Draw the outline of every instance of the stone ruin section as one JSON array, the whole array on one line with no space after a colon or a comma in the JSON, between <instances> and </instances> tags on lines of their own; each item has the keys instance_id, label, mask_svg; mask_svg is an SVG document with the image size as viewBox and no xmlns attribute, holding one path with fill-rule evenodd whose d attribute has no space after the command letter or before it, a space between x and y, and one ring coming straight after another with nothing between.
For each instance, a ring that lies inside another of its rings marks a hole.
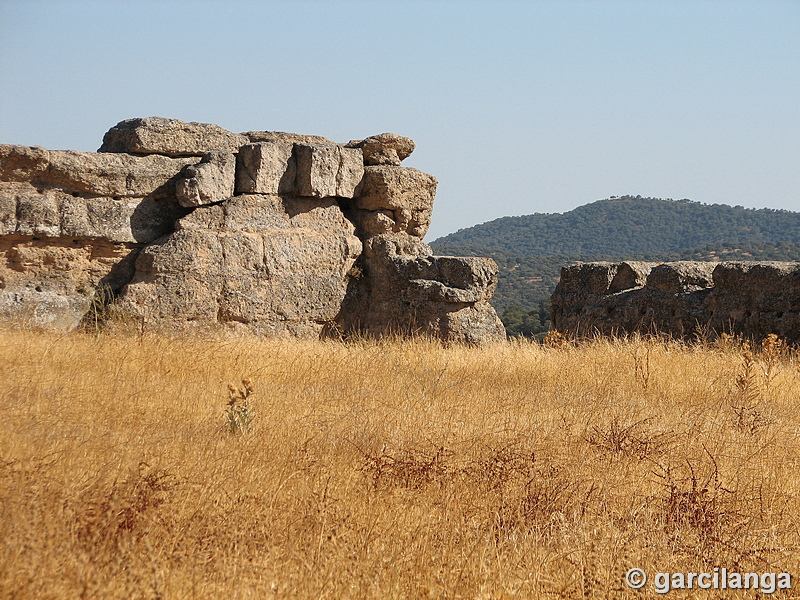
<instances>
[{"instance_id":1,"label":"stone ruin section","mask_svg":"<svg viewBox=\"0 0 800 600\"><path fill-rule=\"evenodd\" d=\"M132 322L141 330L176 331L212 328L270 336L320 337L326 335L422 333L450 341L477 343L503 339L505 330L488 302L497 284L497 266L491 259L436 257L422 239L429 226L437 179L400 163L415 149L413 140L388 133L339 145L322 137L265 131L232 133L215 125L152 117L125 120L108 131L98 152L51 151L36 147L0 145L0 320L39 327L71 329L87 324Z\"/></svg>"},{"instance_id":2,"label":"stone ruin section","mask_svg":"<svg viewBox=\"0 0 800 600\"><path fill-rule=\"evenodd\" d=\"M691 339L699 335L712 339L723 332L757 340L771 333L777 334L790 343L800 342L800 263L782 262L689 262L653 263L626 261L618 263L602 262L581 263L563 268L560 281L552 297L552 320L554 329L566 335L580 337L595 335L621 335L635 333L662 333L683 339Z\"/></svg>"}]
</instances>

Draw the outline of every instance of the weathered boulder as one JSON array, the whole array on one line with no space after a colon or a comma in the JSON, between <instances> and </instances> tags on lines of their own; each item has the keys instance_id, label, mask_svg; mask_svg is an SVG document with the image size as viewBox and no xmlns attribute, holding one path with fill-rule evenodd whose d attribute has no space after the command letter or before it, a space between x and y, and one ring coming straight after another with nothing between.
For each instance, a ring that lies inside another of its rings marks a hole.
<instances>
[{"instance_id":1,"label":"weathered boulder","mask_svg":"<svg viewBox=\"0 0 800 600\"><path fill-rule=\"evenodd\" d=\"M378 165L388 165L397 166L415 150L415 144L413 140L393 133L384 133L361 140L351 140L345 147L362 149L364 164L369 166Z\"/></svg>"},{"instance_id":2,"label":"weathered boulder","mask_svg":"<svg viewBox=\"0 0 800 600\"><path fill-rule=\"evenodd\" d=\"M431 210L437 186L437 182L435 177L413 168L407 167L377 166L366 166L364 170L362 189L355 200L354 207L358 209L369 210Z\"/></svg>"},{"instance_id":3,"label":"weathered boulder","mask_svg":"<svg viewBox=\"0 0 800 600\"><path fill-rule=\"evenodd\" d=\"M222 201L234 195L234 187L236 171L236 157L233 153L221 152L213 152L205 155L199 163L185 167L180 174L180 178L176 184L176 198L183 207L195 207Z\"/></svg>"},{"instance_id":4,"label":"weathered boulder","mask_svg":"<svg viewBox=\"0 0 800 600\"><path fill-rule=\"evenodd\" d=\"M181 121L176 119L167 119L159 117L129 119L122 121L108 131L98 152L106 153L157 154L172 156L202 156L212 151L237 152L239 147L251 141L246 135L233 133L213 124Z\"/></svg>"}]
</instances>

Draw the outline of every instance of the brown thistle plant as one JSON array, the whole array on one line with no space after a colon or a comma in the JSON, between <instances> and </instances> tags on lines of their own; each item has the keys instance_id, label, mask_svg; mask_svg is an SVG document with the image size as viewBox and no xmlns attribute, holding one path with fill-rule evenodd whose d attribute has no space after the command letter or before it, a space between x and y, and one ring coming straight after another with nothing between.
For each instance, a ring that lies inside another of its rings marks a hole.
<instances>
[{"instance_id":1,"label":"brown thistle plant","mask_svg":"<svg viewBox=\"0 0 800 600\"><path fill-rule=\"evenodd\" d=\"M254 417L254 408L249 405L249 398L254 389L250 379L243 379L241 387L232 384L228 384L229 398L225 412L227 422L230 432L234 434L239 433L248 433Z\"/></svg>"}]
</instances>

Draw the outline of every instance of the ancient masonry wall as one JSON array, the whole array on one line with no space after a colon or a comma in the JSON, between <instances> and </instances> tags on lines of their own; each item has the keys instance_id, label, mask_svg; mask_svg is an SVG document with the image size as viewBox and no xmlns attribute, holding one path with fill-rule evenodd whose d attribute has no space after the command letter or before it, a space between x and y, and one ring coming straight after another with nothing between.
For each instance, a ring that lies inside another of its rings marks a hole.
<instances>
[{"instance_id":1,"label":"ancient masonry wall","mask_svg":"<svg viewBox=\"0 0 800 600\"><path fill-rule=\"evenodd\" d=\"M658 332L685 339L700 335L712 338L723 332L758 340L771 333L777 334L790 343L800 342L800 263L774 262L693 262L649 263L628 261L617 263L602 262L582 263L562 268L560 281L552 297L553 329L570 336L611 335Z\"/></svg>"},{"instance_id":2,"label":"ancient masonry wall","mask_svg":"<svg viewBox=\"0 0 800 600\"><path fill-rule=\"evenodd\" d=\"M176 330L211 328L273 336L319 337L326 335L422 333L453 341L475 343L503 339L505 330L488 302L497 284L497 266L491 259L436 257L422 239L428 229L437 182L433 176L400 164L415 149L413 140L389 133L338 145L322 137L265 131L232 133L215 125L152 117L125 120L108 131L98 152L51 151L36 147L0 145L0 321L49 328L133 324L139 329Z\"/></svg>"}]
</instances>

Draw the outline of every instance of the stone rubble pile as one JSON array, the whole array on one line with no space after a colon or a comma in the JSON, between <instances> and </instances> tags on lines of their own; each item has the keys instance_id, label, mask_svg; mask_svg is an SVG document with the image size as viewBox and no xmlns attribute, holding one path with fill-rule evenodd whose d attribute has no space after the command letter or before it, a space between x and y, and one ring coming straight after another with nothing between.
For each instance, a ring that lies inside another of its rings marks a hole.
<instances>
[{"instance_id":1,"label":"stone rubble pile","mask_svg":"<svg viewBox=\"0 0 800 600\"><path fill-rule=\"evenodd\" d=\"M374 335L424 333L450 341L481 343L505 338L503 327L488 302L497 284L497 267L491 259L436 257L422 239L429 226L437 182L433 176L400 164L415 149L413 140L389 133L338 145L322 137L264 131L233 133L214 125L153 117L125 120L108 131L97 154L0 144L0 319L44 327L73 328L88 320L109 317L136 322L140 328L179 330L213 327L273 336Z\"/></svg>"}]
</instances>

